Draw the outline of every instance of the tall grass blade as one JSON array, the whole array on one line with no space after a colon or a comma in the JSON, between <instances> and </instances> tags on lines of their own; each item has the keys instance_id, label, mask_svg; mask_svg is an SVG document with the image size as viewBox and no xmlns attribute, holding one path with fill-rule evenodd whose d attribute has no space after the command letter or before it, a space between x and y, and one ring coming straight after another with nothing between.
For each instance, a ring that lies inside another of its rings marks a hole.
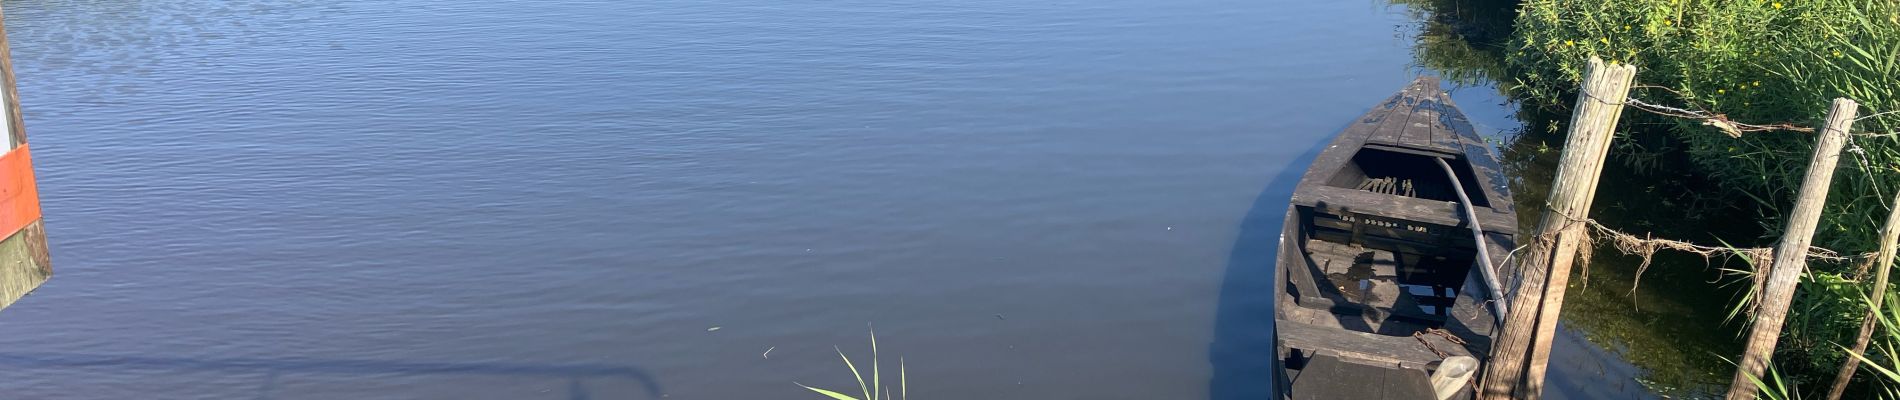
<instances>
[{"instance_id":1,"label":"tall grass blade","mask_svg":"<svg viewBox=\"0 0 1900 400\"><path fill-rule=\"evenodd\" d=\"M872 392L866 387L861 375L849 358L842 352L842 350L834 346L834 350L836 350L852 373L857 381L864 396L864 399L874 399L871 394Z\"/></svg>"},{"instance_id":2,"label":"tall grass blade","mask_svg":"<svg viewBox=\"0 0 1900 400\"><path fill-rule=\"evenodd\" d=\"M883 384L881 378L881 351L877 343L875 331L873 327L870 331L871 339L872 365L872 379L867 383L862 373L846 353L836 345L834 349L850 371L857 383L862 397L854 397L834 391L812 387L796 382L792 382L799 386L828 397L835 400L891 400L906 399L908 395L908 389L907 368L903 358L899 358L899 387L895 389L899 397L893 397L893 388Z\"/></svg>"},{"instance_id":3,"label":"tall grass blade","mask_svg":"<svg viewBox=\"0 0 1900 400\"><path fill-rule=\"evenodd\" d=\"M874 389L871 394L871 400L878 400L876 396L877 392L875 389L882 388L881 379L881 369L879 366L879 356L878 349L874 327L867 323L867 327L870 331L871 343L871 348L873 355L873 380L871 386ZM888 399L888 394L884 397Z\"/></svg>"},{"instance_id":4,"label":"tall grass blade","mask_svg":"<svg viewBox=\"0 0 1900 400\"><path fill-rule=\"evenodd\" d=\"M860 400L837 392L804 385L801 383L793 382L799 386L826 396L836 400Z\"/></svg>"},{"instance_id":5,"label":"tall grass blade","mask_svg":"<svg viewBox=\"0 0 1900 400\"><path fill-rule=\"evenodd\" d=\"M1765 400L1797 400L1801 398L1797 388L1790 386L1771 362L1765 371L1768 379L1764 380L1750 374L1744 375L1757 389L1759 393L1757 398ZM1725 357L1721 359L1732 364L1736 364Z\"/></svg>"}]
</instances>

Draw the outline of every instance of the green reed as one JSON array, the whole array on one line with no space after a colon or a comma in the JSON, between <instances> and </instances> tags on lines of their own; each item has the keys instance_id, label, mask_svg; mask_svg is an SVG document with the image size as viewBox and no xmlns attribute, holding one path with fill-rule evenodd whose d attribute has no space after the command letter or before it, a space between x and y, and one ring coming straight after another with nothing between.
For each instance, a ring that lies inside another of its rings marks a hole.
<instances>
[{"instance_id":1,"label":"green reed","mask_svg":"<svg viewBox=\"0 0 1900 400\"><path fill-rule=\"evenodd\" d=\"M818 388L794 382L794 384L809 390L836 400L907 400L907 372L903 358L900 357L899 380L895 397L892 396L892 387L884 385L881 379L881 372L879 352L874 328L870 332L871 356L871 379L867 384L863 376L853 362L840 348L834 347L837 352L858 384L861 397L855 397L836 391Z\"/></svg>"}]
</instances>

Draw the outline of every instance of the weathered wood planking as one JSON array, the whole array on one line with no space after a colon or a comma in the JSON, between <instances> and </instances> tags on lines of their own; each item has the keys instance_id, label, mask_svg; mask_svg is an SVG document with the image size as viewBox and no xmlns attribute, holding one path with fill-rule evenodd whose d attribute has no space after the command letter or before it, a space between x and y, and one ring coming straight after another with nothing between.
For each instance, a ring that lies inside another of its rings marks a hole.
<instances>
[{"instance_id":1,"label":"weathered wood planking","mask_svg":"<svg viewBox=\"0 0 1900 400\"><path fill-rule=\"evenodd\" d=\"M1384 194L1340 186L1364 173L1354 161L1360 149L1373 148L1387 152L1460 161L1476 179L1465 179L1477 213L1470 218L1484 225L1485 247L1495 254L1507 254L1517 230L1511 195L1495 155L1433 78L1421 78L1380 104L1348 126L1316 158L1297 187L1286 219L1276 282L1282 306L1276 314L1281 357L1322 354L1302 370L1285 371L1297 379L1289 394L1296 398L1433 398L1423 375L1440 357L1432 349L1451 355L1469 355L1484 361L1489 354L1494 317L1485 303L1489 296L1478 269L1470 270L1461 287L1431 289L1436 295L1396 294L1375 282L1369 290L1362 281L1360 290L1392 297L1368 297L1362 307L1376 307L1380 314L1356 315L1339 295L1327 273L1339 274L1341 270L1313 264L1322 260L1340 261L1339 247L1360 245L1416 255L1456 250L1473 244L1462 207L1457 202ZM1400 303L1450 308L1445 316L1400 313ZM1409 335L1437 325L1466 343L1461 345L1434 334ZM1393 264L1411 274L1439 269L1401 260ZM1499 265L1487 265L1508 282L1515 277ZM1393 273L1372 267L1374 277ZM1444 234L1455 230L1462 239ZM1424 388L1416 393L1403 387Z\"/></svg>"},{"instance_id":2,"label":"weathered wood planking","mask_svg":"<svg viewBox=\"0 0 1900 400\"><path fill-rule=\"evenodd\" d=\"M1758 298L1757 311L1737 370L1726 397L1730 400L1756 399L1757 387L1754 383L1763 376L1776 347L1797 285L1806 268L1807 254L1829 191L1834 173L1859 107L1855 101L1838 97L1833 102L1815 148L1782 237L1775 250L1768 277Z\"/></svg>"},{"instance_id":3,"label":"weathered wood planking","mask_svg":"<svg viewBox=\"0 0 1900 400\"><path fill-rule=\"evenodd\" d=\"M1349 212L1456 227L1463 226L1462 212L1455 203L1422 199L1398 197L1366 197L1364 191L1326 186L1314 186L1309 190L1297 192L1293 198L1294 204L1311 207L1335 213ZM1489 212L1484 208L1480 208L1478 219L1487 231L1512 233L1516 230L1501 225L1515 226L1516 221L1513 214Z\"/></svg>"},{"instance_id":4,"label":"weathered wood planking","mask_svg":"<svg viewBox=\"0 0 1900 400\"><path fill-rule=\"evenodd\" d=\"M1437 117L1432 122L1434 126L1433 145L1437 147L1455 149L1454 152L1462 152L1463 143L1460 138L1461 134L1454 127L1453 119L1461 120L1465 118L1462 113L1454 112L1445 112L1444 108L1452 104L1448 94L1441 93L1434 101L1440 107L1435 107Z\"/></svg>"},{"instance_id":5,"label":"weathered wood planking","mask_svg":"<svg viewBox=\"0 0 1900 400\"><path fill-rule=\"evenodd\" d=\"M23 117L18 99L17 86L10 54L10 44L4 33L4 17L0 15L0 113L4 113L5 120L3 129L7 138L7 150L25 145L26 139Z\"/></svg>"},{"instance_id":6,"label":"weathered wood planking","mask_svg":"<svg viewBox=\"0 0 1900 400\"><path fill-rule=\"evenodd\" d=\"M1588 213L1617 120L1636 71L1633 66L1610 64L1593 57L1588 64L1583 92L1592 94L1578 98L1557 174L1536 231L1520 259L1505 275L1515 274L1521 277L1508 303L1510 307L1493 351L1493 358L1486 364L1480 385L1480 398L1485 400L1536 399L1541 394L1544 362L1547 358L1571 265L1586 239L1583 225L1574 223L1570 218Z\"/></svg>"},{"instance_id":7,"label":"weathered wood planking","mask_svg":"<svg viewBox=\"0 0 1900 400\"><path fill-rule=\"evenodd\" d=\"M1487 231L1513 234L1517 233L1517 222L1508 183L1489 146L1476 133L1468 121L1438 86L1436 78L1425 77L1418 80L1372 109L1339 134L1315 160L1295 190L1294 204L1312 207L1322 201L1341 207L1349 207L1373 214L1405 219L1428 218L1448 226L1461 226L1460 212L1452 204L1427 200L1386 202L1370 199L1357 200L1359 191L1328 186L1327 182L1350 163L1357 149L1373 144L1452 156L1467 162L1480 182L1475 182L1482 193L1472 195L1484 198L1488 206L1478 208L1478 219ZM1402 140L1403 134L1411 125L1413 114L1429 114L1433 122L1423 124L1431 133L1418 135L1423 140Z\"/></svg>"},{"instance_id":8,"label":"weathered wood planking","mask_svg":"<svg viewBox=\"0 0 1900 400\"><path fill-rule=\"evenodd\" d=\"M1396 105L1391 110L1395 115L1403 114L1402 123L1383 125L1366 139L1365 143L1411 148L1453 155L1464 154L1467 134L1454 129L1446 119L1453 115L1460 119L1464 118L1455 109L1448 94L1438 88L1436 79L1419 79L1401 91L1385 104Z\"/></svg>"},{"instance_id":9,"label":"weathered wood planking","mask_svg":"<svg viewBox=\"0 0 1900 400\"><path fill-rule=\"evenodd\" d=\"M40 222L35 221L14 234L0 241L0 309L18 300L36 288L51 276L50 262L44 232Z\"/></svg>"},{"instance_id":10,"label":"weathered wood planking","mask_svg":"<svg viewBox=\"0 0 1900 400\"><path fill-rule=\"evenodd\" d=\"M5 147L0 152L0 308L5 308L39 286L50 277L51 272L46 238L41 220L37 188L33 175L29 146L26 139L4 27L4 21L0 19L0 115L6 119L0 126L0 137L4 137Z\"/></svg>"},{"instance_id":11,"label":"weathered wood planking","mask_svg":"<svg viewBox=\"0 0 1900 400\"><path fill-rule=\"evenodd\" d=\"M1447 136L1446 131L1437 124L1439 116L1437 96L1426 96L1421 98L1419 103L1401 134L1401 144L1411 147L1421 147L1440 150L1452 154L1458 154L1459 148L1455 147L1441 146L1443 142L1437 139L1438 136Z\"/></svg>"},{"instance_id":12,"label":"weathered wood planking","mask_svg":"<svg viewBox=\"0 0 1900 400\"><path fill-rule=\"evenodd\" d=\"M1409 120L1411 114L1415 109L1416 99L1411 97L1407 93L1402 91L1384 103L1380 108L1373 111L1378 121L1360 142L1365 142L1389 144L1398 142L1398 135Z\"/></svg>"},{"instance_id":13,"label":"weathered wood planking","mask_svg":"<svg viewBox=\"0 0 1900 400\"><path fill-rule=\"evenodd\" d=\"M1330 350L1342 357L1420 368L1441 359L1411 336L1391 336L1365 332L1348 331L1330 327L1291 321L1278 321L1276 325L1280 339L1286 347L1303 350L1309 354L1317 351ZM1471 355L1467 349L1435 336L1425 336L1434 346L1450 355Z\"/></svg>"},{"instance_id":14,"label":"weathered wood planking","mask_svg":"<svg viewBox=\"0 0 1900 400\"><path fill-rule=\"evenodd\" d=\"M1395 368L1379 365L1371 365L1343 360L1330 353L1322 353L1314 356L1298 379L1294 380L1291 389L1291 400L1376 399L1431 399L1436 397L1429 384L1424 370L1412 368ZM1351 377L1353 379L1321 379L1317 378L1342 376Z\"/></svg>"}]
</instances>

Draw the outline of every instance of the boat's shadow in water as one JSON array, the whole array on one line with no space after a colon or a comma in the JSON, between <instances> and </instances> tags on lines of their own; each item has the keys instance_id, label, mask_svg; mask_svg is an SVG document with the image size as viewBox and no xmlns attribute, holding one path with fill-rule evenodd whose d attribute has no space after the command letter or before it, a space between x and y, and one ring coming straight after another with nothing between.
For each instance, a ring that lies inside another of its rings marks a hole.
<instances>
[{"instance_id":1,"label":"boat's shadow in water","mask_svg":"<svg viewBox=\"0 0 1900 400\"><path fill-rule=\"evenodd\" d=\"M1295 187L1314 159L1334 138L1329 134L1299 156L1289 161L1259 194L1241 223L1225 271L1218 298L1213 339L1209 347L1209 359L1212 366L1209 393L1211 400L1264 400L1273 398L1278 375L1274 370L1275 346L1275 291L1273 284L1280 237L1287 209Z\"/></svg>"},{"instance_id":2,"label":"boat's shadow in water","mask_svg":"<svg viewBox=\"0 0 1900 400\"><path fill-rule=\"evenodd\" d=\"M358 360L307 358L194 358L127 356L69 353L0 352L0 367L44 369L64 368L79 369L192 371L264 374L256 399L272 399L278 376L286 374L364 375L455 375L533 377L566 380L565 398L575 400L595 398L588 389L587 381L619 380L636 382L643 387L646 398L660 399L665 393L657 381L645 370L631 366L595 364L460 363Z\"/></svg>"}]
</instances>

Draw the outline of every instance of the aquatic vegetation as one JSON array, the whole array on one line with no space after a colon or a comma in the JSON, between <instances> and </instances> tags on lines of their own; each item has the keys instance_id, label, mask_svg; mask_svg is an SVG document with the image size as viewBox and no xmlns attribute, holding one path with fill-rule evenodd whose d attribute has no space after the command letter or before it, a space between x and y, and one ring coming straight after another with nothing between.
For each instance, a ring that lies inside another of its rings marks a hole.
<instances>
[{"instance_id":1,"label":"aquatic vegetation","mask_svg":"<svg viewBox=\"0 0 1900 400\"><path fill-rule=\"evenodd\" d=\"M1874 344L1865 355L1847 353L1861 361L1861 368L1866 371L1873 371L1872 379L1879 386L1862 395L1885 400L1900 400L1900 304L1895 304L1896 296L1889 295L1887 300L1874 312L1879 334L1874 337ZM1798 400L1804 398L1804 390L1798 384L1771 365L1765 377L1750 377L1751 381L1759 390L1758 398L1769 400ZM1870 298L1860 297L1862 310L1874 307ZM1843 352L1849 348L1843 344L1836 344ZM1855 397L1850 390L1849 398ZM1820 395L1816 392L1808 394Z\"/></svg>"},{"instance_id":2,"label":"aquatic vegetation","mask_svg":"<svg viewBox=\"0 0 1900 400\"><path fill-rule=\"evenodd\" d=\"M1522 4L1508 60L1519 93L1550 107L1566 106L1573 100L1583 61L1593 56L1635 64L1642 68L1635 97L1649 102L1719 113L1737 121L1812 126L1822 118L1832 97L1852 97L1865 107L1856 130L1877 133L1900 131L1900 114L1870 115L1875 112L1900 110L1900 22L1900 3L1874 0L1822 0L1780 3L1762 1L1712 2L1653 0L1608 2L1569 0L1531 0ZM1662 127L1674 131L1703 172L1730 185L1771 212L1786 203L1785 197L1800 184L1813 136L1794 132L1759 132L1735 138L1699 120L1648 117L1632 111L1635 128ZM1900 137L1864 136L1855 139L1855 158L1836 179L1828 217L1816 243L1848 251L1872 249L1875 221L1884 215L1886 195L1900 186ZM1779 221L1764 221L1770 232L1781 227Z\"/></svg>"},{"instance_id":3,"label":"aquatic vegetation","mask_svg":"<svg viewBox=\"0 0 1900 400\"><path fill-rule=\"evenodd\" d=\"M1815 244L1847 253L1872 251L1879 222L1887 213L1886 201L1900 186L1900 135L1900 113L1882 113L1900 110L1900 3L1878 0L1741 1L1643 0L1608 2L1584 0L1527 0L1521 5L1506 56L1514 92L1533 107L1560 108L1572 103L1585 59L1595 56L1640 66L1634 99L1713 114L1740 122L1810 127L1822 118L1832 97L1853 98L1864 106L1848 151L1851 160L1841 160ZM1738 132L1711 125L1705 120L1658 116L1633 110L1624 116L1632 131L1661 132L1685 155L1692 173L1720 183L1730 204L1745 212L1755 212L1765 233L1758 243L1737 243L1751 247L1770 243L1778 236L1794 191L1801 184L1814 139L1812 134L1792 131ZM1857 303L1867 284L1856 263L1815 263L1800 288L1776 360L1795 384L1830 378L1844 354L1831 344L1850 339L1865 308Z\"/></svg>"},{"instance_id":4,"label":"aquatic vegetation","mask_svg":"<svg viewBox=\"0 0 1900 400\"><path fill-rule=\"evenodd\" d=\"M1771 364L1766 372L1767 376L1763 377L1748 376L1749 380L1758 390L1757 399L1764 400L1799 400L1803 398L1799 387L1785 379L1776 367Z\"/></svg>"},{"instance_id":5,"label":"aquatic vegetation","mask_svg":"<svg viewBox=\"0 0 1900 400\"><path fill-rule=\"evenodd\" d=\"M907 400L907 371L903 360L900 356L899 375L896 396L892 396L892 388L881 381L881 368L879 364L880 360L874 328L871 332L871 381L867 384L863 376L852 361L841 349L834 347L858 384L860 397L855 397L836 391L818 388L794 382L794 384L832 399L837 400Z\"/></svg>"},{"instance_id":6,"label":"aquatic vegetation","mask_svg":"<svg viewBox=\"0 0 1900 400\"><path fill-rule=\"evenodd\" d=\"M1894 296L1888 296L1882 307L1873 314L1878 322L1880 335L1876 337L1877 344L1870 348L1867 355L1848 354L1860 359L1862 369L1874 371L1876 380L1882 383L1881 397L1885 399L1900 399L1900 324L1900 304L1896 304ZM1874 307L1871 299L1863 298L1863 306ZM1848 349L1845 345L1841 349Z\"/></svg>"}]
</instances>

